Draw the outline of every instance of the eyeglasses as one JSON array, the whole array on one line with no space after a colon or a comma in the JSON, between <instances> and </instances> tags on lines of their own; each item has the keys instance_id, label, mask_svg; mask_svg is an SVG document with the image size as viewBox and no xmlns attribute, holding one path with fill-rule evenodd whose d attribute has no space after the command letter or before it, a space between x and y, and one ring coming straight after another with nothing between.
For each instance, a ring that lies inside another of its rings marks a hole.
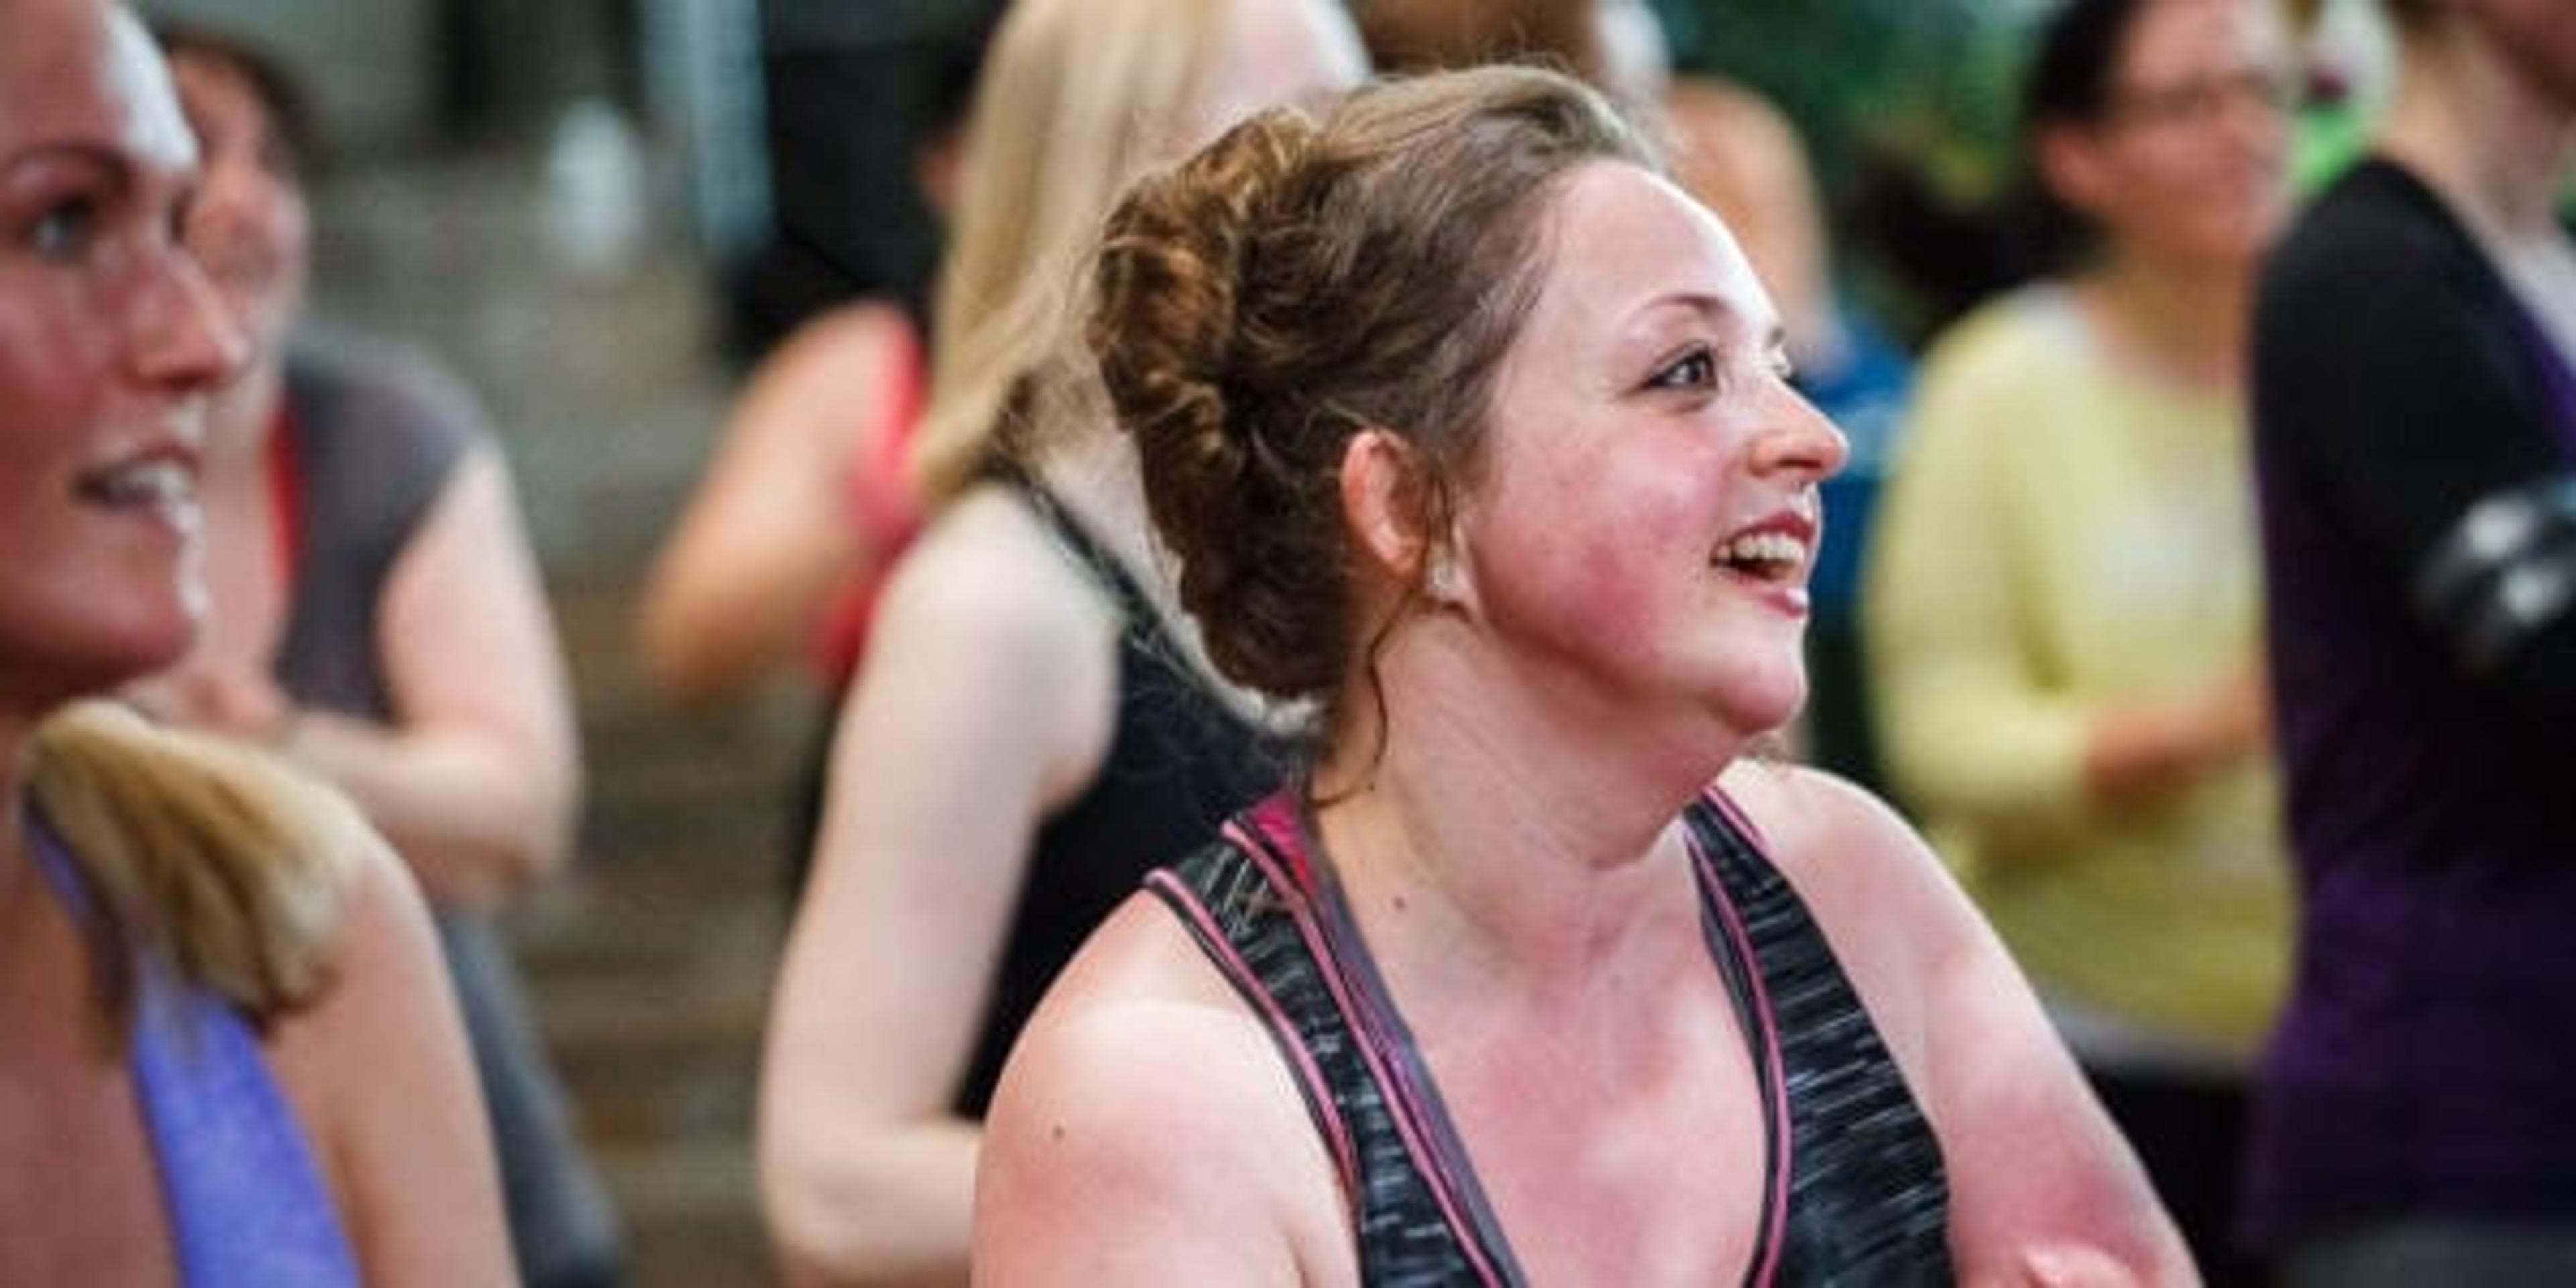
<instances>
[{"instance_id":1,"label":"eyeglasses","mask_svg":"<svg viewBox=\"0 0 2576 1288\"><path fill-rule=\"evenodd\" d=\"M2271 114L2285 114L2295 107L2299 96L2293 79L2269 69L2249 68L2229 74L2200 77L2159 86L2138 86L2115 89L2106 102L2102 120L2108 125L2153 127L2180 124L2201 125L2223 118L2232 107L2252 107Z\"/></svg>"}]
</instances>

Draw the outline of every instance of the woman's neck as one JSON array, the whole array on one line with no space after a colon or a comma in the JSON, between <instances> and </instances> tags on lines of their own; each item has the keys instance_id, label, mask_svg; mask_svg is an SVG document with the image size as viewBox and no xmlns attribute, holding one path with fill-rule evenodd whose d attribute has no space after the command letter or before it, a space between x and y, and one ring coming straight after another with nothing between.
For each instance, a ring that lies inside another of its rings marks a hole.
<instances>
[{"instance_id":1,"label":"woman's neck","mask_svg":"<svg viewBox=\"0 0 2576 1288\"><path fill-rule=\"evenodd\" d=\"M2445 28L2410 41L2405 50L2406 68L2397 98L2378 135L2378 149L2419 176L2484 237L2504 242L2561 236L2555 210L2561 182L2576 151L2576 113L2550 99L2506 62L2503 55L2455 19Z\"/></svg>"},{"instance_id":2,"label":"woman's neck","mask_svg":"<svg viewBox=\"0 0 2576 1288\"><path fill-rule=\"evenodd\" d=\"M1379 667L1389 695L1383 726L1365 689L1345 697L1348 716L1316 778L1318 826L1364 924L1400 921L1438 947L1441 968L1545 980L1614 950L1651 910L1691 906L1670 898L1674 881L1689 881L1672 828L1682 809L1746 743L1702 715L1627 710L1580 681L1529 675L1525 663L1473 652L1460 623L1433 619L1407 625L1450 637L1390 646Z\"/></svg>"},{"instance_id":3,"label":"woman's neck","mask_svg":"<svg viewBox=\"0 0 2576 1288\"><path fill-rule=\"evenodd\" d=\"M2252 264L2173 264L2141 255L2115 252L2076 283L2077 298L2120 356L2158 379L2197 389L2233 391L2242 387L2250 323Z\"/></svg>"}]
</instances>

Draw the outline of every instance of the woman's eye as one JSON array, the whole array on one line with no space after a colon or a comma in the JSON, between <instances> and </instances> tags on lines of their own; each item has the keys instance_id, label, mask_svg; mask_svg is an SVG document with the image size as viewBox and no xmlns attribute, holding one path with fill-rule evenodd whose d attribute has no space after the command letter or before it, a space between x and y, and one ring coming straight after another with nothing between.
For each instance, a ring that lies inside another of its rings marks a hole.
<instances>
[{"instance_id":1,"label":"woman's eye","mask_svg":"<svg viewBox=\"0 0 2576 1288\"><path fill-rule=\"evenodd\" d=\"M36 252L47 259L67 260L77 255L91 236L97 220L96 206L87 197L61 201L39 213L29 228L27 240Z\"/></svg>"},{"instance_id":2,"label":"woman's eye","mask_svg":"<svg viewBox=\"0 0 2576 1288\"><path fill-rule=\"evenodd\" d=\"M1657 370L1647 383L1650 389L1688 389L1705 388L1714 385L1717 372L1714 358L1706 349L1695 349Z\"/></svg>"}]
</instances>

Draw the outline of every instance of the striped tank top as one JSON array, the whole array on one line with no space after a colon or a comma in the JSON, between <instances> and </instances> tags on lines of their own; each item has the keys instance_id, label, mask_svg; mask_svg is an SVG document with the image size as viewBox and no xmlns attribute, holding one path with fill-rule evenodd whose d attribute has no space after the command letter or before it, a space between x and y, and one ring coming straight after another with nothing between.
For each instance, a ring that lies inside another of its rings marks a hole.
<instances>
[{"instance_id":1,"label":"striped tank top","mask_svg":"<svg viewBox=\"0 0 2576 1288\"><path fill-rule=\"evenodd\" d=\"M1217 841L1147 881L1274 1035L1352 1202L1362 1280L1369 1285L1525 1284L1418 1052L1378 978L1330 875L1314 862L1303 808L1290 788L1234 818ZM1727 798L1713 790L1686 812L1708 950L1728 989L1754 1059L1766 1126L1765 1198L1745 1284L1909 1285L1950 1283L1945 1172L1938 1144L1820 929Z\"/></svg>"}]
</instances>

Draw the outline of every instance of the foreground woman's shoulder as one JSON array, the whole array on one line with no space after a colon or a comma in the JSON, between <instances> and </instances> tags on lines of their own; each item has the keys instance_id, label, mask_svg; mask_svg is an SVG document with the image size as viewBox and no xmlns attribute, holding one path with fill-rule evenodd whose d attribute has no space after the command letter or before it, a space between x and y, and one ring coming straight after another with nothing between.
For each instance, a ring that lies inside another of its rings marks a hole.
<instances>
[{"instance_id":1,"label":"foreground woman's shoulder","mask_svg":"<svg viewBox=\"0 0 2576 1288\"><path fill-rule=\"evenodd\" d=\"M1792 763L1765 761L1738 761L1720 777L1715 786L1750 823L1764 849L1784 868L1797 868L1829 856L1833 861L1910 866L1931 862L1931 853L1919 834L1890 804L1871 790L1829 771Z\"/></svg>"},{"instance_id":2,"label":"foreground woman's shoulder","mask_svg":"<svg viewBox=\"0 0 2576 1288\"><path fill-rule=\"evenodd\" d=\"M1266 1028L1209 967L1168 911L1148 895L1124 904L1071 964L1016 1046L989 1117L978 1185L976 1258L979 1270L1115 1263L1124 1275L1186 1278L1189 1266L1220 1267L1237 1280L1249 1266L1275 1269L1245 1281L1296 1282L1297 1268L1342 1241L1332 1167L1285 1063Z\"/></svg>"}]
</instances>

